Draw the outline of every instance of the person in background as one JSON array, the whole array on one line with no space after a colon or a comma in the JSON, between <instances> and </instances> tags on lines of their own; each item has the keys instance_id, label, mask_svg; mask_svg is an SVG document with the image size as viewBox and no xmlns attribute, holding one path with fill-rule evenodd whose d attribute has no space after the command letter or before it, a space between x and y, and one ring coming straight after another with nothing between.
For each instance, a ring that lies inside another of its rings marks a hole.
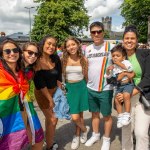
<instances>
[{"instance_id":1,"label":"person in background","mask_svg":"<svg viewBox=\"0 0 150 150\"><path fill-rule=\"evenodd\" d=\"M49 35L48 35L44 37L39 44L40 46L40 52L41 54L36 64L35 71L34 79L35 87L35 95L37 102L45 117L45 129L46 129L45 133L47 148L47 150L51 150L59 148L58 147L58 143L57 145L54 141L55 130L58 119L56 117L53 111L54 105L54 103L53 96L58 86L61 86L62 79L62 75L61 62L59 58L60 57L55 54L54 54L56 50L56 44L57 42L55 38Z\"/></svg>"},{"instance_id":2,"label":"person in background","mask_svg":"<svg viewBox=\"0 0 150 150\"><path fill-rule=\"evenodd\" d=\"M131 116L132 120L131 125L125 126L122 129L122 149L125 150L133 150L133 139L132 135L134 130L136 140L136 144L135 149L138 150L149 150L149 137L148 133L150 124L150 110L148 110L144 109L144 106L140 100L140 96L141 92L139 91L149 92L150 90L150 68L149 70L150 62L150 50L146 49L137 49L138 39L138 33L136 27L132 25L126 27L123 36L123 45L126 51L128 59L131 63L132 64L135 75L133 79L135 86L132 93L131 104ZM122 74L123 78L125 76L129 76L127 77L131 78L134 76L127 72L123 72ZM117 95L118 101L122 101L123 97L124 96L120 93Z\"/></svg>"},{"instance_id":3,"label":"person in background","mask_svg":"<svg viewBox=\"0 0 150 150\"><path fill-rule=\"evenodd\" d=\"M0 119L1 124L0 131L1 135L0 140L0 149L3 150L20 150L24 148L26 148L29 143L29 138L28 140L27 132L25 126L20 109L19 101L23 101L25 96L29 89L29 85L21 69L21 64L22 54L21 50L17 44L16 42L9 38L10 39L5 39L0 45Z\"/></svg>"},{"instance_id":4,"label":"person in background","mask_svg":"<svg viewBox=\"0 0 150 150\"><path fill-rule=\"evenodd\" d=\"M91 137L85 144L85 146L91 146L100 139L100 133L99 129L100 121L100 112L101 112L104 118L105 123L104 128L103 144L102 145L101 150L109 150L110 146L110 136L112 125L111 109L112 107L113 87L110 84L106 85L106 78L104 78L105 72L106 74L106 69L111 63L111 55L110 50L112 49L113 45L108 42L104 42L104 25L100 22L96 21L98 22L93 22L90 26L90 33L94 43L88 46L85 51L85 55L88 60L88 82L87 82L89 101L89 110L92 114L92 124L93 132Z\"/></svg>"},{"instance_id":5,"label":"person in background","mask_svg":"<svg viewBox=\"0 0 150 150\"><path fill-rule=\"evenodd\" d=\"M88 102L88 93L86 85L87 78L87 72L88 66L87 59L83 56L80 43L77 39L73 37L70 37L65 40L64 47L62 63L63 73L66 84L66 86L67 94L66 94L70 109L70 112L72 119L74 122L76 126L75 134L73 137L72 143L71 145L71 149L76 149L79 147L79 143L85 143L87 139L87 135L90 129L90 127L84 125L83 112L89 109Z\"/></svg>"},{"instance_id":6,"label":"person in background","mask_svg":"<svg viewBox=\"0 0 150 150\"><path fill-rule=\"evenodd\" d=\"M123 93L123 102L125 107L125 111L123 114L122 109L122 102L118 101L115 97L115 103L116 109L118 113L117 127L120 128L124 125L128 125L131 121L130 110L131 105L130 107L130 103L131 104L130 100L131 96L134 86L133 82L132 84L132 79L130 79L126 76L122 78L119 77L119 74L123 72L128 72L133 73L133 68L131 63L127 60L126 59L126 52L124 48L123 49L122 44L118 44L120 45L115 46L111 51L113 65L109 66L106 71L107 79L111 79L111 77L115 77L117 82L114 88L116 88L115 95L116 95L119 93Z\"/></svg>"},{"instance_id":7,"label":"person in background","mask_svg":"<svg viewBox=\"0 0 150 150\"><path fill-rule=\"evenodd\" d=\"M34 98L33 93L32 93L33 91L34 93L33 88L31 93L30 91L33 85L32 78L33 80L34 74L34 67L36 63L36 61L39 55L39 49L38 45L34 42L28 42L24 44L22 48L22 68L30 86L30 89L26 95L24 101L24 106L25 108L23 112L23 116L24 120L28 133L29 140L32 145L32 150L41 150L43 149L43 145L44 133L40 123L39 119L35 110L34 109L33 100L30 98Z\"/></svg>"}]
</instances>

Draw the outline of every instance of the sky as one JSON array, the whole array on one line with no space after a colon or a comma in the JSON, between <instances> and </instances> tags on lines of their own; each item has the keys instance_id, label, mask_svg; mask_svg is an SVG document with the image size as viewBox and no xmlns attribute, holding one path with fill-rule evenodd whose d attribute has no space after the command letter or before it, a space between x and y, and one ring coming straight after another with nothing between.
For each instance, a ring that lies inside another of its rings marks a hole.
<instances>
[{"instance_id":1,"label":"sky","mask_svg":"<svg viewBox=\"0 0 150 150\"><path fill-rule=\"evenodd\" d=\"M23 32L23 34L28 34L30 29L29 20L29 9L24 8L27 7L35 7L31 9L30 8L31 18L31 24L33 24L34 19L34 15L36 15L36 6L38 6L38 4L33 2L33 0L0 0L0 32L5 32L7 36L8 35L13 34L11 33ZM101 21L101 18L104 17L108 16L112 17L112 31L119 31L117 32L123 31L122 24L124 22L124 18L120 15L120 11L119 8L123 1L124 0L85 0L85 7L86 7L88 11L88 15L91 16L90 19L90 23L94 21ZM83 32L88 35L88 31Z\"/></svg>"}]
</instances>

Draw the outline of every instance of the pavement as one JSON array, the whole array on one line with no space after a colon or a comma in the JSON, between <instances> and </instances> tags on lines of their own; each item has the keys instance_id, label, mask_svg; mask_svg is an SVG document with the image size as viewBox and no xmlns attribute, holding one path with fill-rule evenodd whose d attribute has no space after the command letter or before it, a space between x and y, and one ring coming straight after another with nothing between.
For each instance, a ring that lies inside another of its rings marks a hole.
<instances>
[{"instance_id":1,"label":"pavement","mask_svg":"<svg viewBox=\"0 0 150 150\"><path fill-rule=\"evenodd\" d=\"M55 138L56 144L57 142L59 146L58 150L71 150L71 144L75 129L74 123L72 121L63 119L61 121L61 118L58 122L56 130ZM112 110L113 124L111 136L111 145L110 150L121 150L121 129L118 129L116 126L117 117L116 119L117 114L115 110ZM100 140L96 143L94 144L90 147L85 146L84 144L80 144L78 150L100 150L102 143L102 137L104 133L104 123L103 119L101 119L100 128L100 135L101 133ZM41 122L42 126L45 132L45 120L43 114L38 106L35 101L35 108L37 112ZM87 111L83 113L85 114L84 115L85 125L87 125L91 127L91 113ZM90 131L88 134L88 139L90 138L92 133L92 129L90 129ZM45 146L43 146L43 149L45 149Z\"/></svg>"}]
</instances>

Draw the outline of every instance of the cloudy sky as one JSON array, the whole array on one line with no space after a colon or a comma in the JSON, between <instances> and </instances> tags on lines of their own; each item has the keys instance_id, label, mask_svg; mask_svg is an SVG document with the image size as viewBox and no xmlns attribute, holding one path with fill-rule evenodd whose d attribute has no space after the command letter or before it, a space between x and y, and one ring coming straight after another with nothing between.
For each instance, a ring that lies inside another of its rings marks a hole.
<instances>
[{"instance_id":1,"label":"cloudy sky","mask_svg":"<svg viewBox=\"0 0 150 150\"><path fill-rule=\"evenodd\" d=\"M24 7L35 7L35 8L30 9L31 15L31 22L33 23L35 13L36 15L36 6L39 4L33 2L33 0L0 0L0 32L2 31L6 33L6 35L7 35L18 32L22 32L26 35L29 31L29 10ZM85 5L88 10L88 14L92 17L90 17L90 22L95 21L101 21L101 17L111 16L112 18L112 30L115 31L122 31L122 24L124 20L122 17L121 17L119 8L123 1L124 0L86 0Z\"/></svg>"}]
</instances>

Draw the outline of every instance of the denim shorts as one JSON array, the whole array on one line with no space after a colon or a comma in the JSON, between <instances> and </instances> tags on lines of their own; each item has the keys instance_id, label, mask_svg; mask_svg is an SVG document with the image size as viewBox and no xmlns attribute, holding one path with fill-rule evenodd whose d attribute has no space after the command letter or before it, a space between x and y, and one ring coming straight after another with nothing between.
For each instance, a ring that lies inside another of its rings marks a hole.
<instances>
[{"instance_id":1,"label":"denim shorts","mask_svg":"<svg viewBox=\"0 0 150 150\"><path fill-rule=\"evenodd\" d=\"M123 84L119 86L117 86L117 89L115 94L122 93L126 93L124 92L131 94L132 94L133 88L134 88L134 84L132 83L125 83L127 84Z\"/></svg>"}]
</instances>

